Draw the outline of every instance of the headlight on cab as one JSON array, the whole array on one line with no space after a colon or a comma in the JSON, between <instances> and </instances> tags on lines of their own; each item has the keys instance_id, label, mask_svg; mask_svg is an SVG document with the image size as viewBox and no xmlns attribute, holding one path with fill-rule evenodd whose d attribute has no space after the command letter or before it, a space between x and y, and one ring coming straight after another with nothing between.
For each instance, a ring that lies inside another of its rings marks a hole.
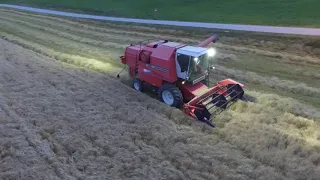
<instances>
[{"instance_id":1,"label":"headlight on cab","mask_svg":"<svg viewBox=\"0 0 320 180\"><path fill-rule=\"evenodd\" d=\"M213 48L211 48L207 50L207 53L209 57L212 57L216 55L216 50Z\"/></svg>"}]
</instances>

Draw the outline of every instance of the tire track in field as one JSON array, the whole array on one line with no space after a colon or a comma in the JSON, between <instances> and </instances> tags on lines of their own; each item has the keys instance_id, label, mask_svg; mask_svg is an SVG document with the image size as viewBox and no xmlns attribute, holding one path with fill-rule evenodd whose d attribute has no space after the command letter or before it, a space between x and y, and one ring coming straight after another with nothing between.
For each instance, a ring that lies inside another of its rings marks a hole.
<instances>
[{"instance_id":1,"label":"tire track in field","mask_svg":"<svg viewBox=\"0 0 320 180\"><path fill-rule=\"evenodd\" d=\"M2 109L11 117L18 121L22 131L25 137L31 147L35 149L35 150L44 161L54 169L56 174L59 178L64 179L64 177L68 177L72 179L65 170L61 167L60 166L58 161L55 157L54 153L49 146L49 144L43 142L37 133L36 127L33 127L21 118L17 113L10 109L3 98L2 99L2 103L1 101L0 108Z\"/></svg>"},{"instance_id":2,"label":"tire track in field","mask_svg":"<svg viewBox=\"0 0 320 180\"><path fill-rule=\"evenodd\" d=\"M33 178L54 179L61 179L61 173L54 165L50 164L53 160L49 158L50 156L47 152L47 144L44 143L42 147L36 147L39 143L40 139L38 136L37 131L34 127L29 125L18 116L15 111L11 109L14 105L12 101L8 101L6 97L0 92L0 162L1 160L0 169L0 179L15 179L15 177L19 179L29 179ZM7 84L2 81L0 77L1 84ZM0 86L0 90L2 90L1 85Z\"/></svg>"},{"instance_id":3,"label":"tire track in field","mask_svg":"<svg viewBox=\"0 0 320 180\"><path fill-rule=\"evenodd\" d=\"M6 99L8 98L3 96L2 101L0 104L0 108L4 110L8 115L9 116L13 118L19 122L21 129L25 136L27 141L28 141L30 146L34 148L35 150L44 161L54 169L57 176L63 179L67 177L71 179L73 179L61 166L61 165L55 156L54 152L50 148L48 143L43 142L37 133L37 131L36 127L29 123L27 122L30 120L24 121L22 118L15 110L11 110L11 109L6 103ZM16 72L17 70L13 68L9 68L11 67L5 64L7 63L3 61L1 64L1 73L10 75L10 74L14 73L18 75L22 72ZM1 83L4 84L8 84L5 82ZM24 88L22 87L22 89L26 89Z\"/></svg>"}]
</instances>

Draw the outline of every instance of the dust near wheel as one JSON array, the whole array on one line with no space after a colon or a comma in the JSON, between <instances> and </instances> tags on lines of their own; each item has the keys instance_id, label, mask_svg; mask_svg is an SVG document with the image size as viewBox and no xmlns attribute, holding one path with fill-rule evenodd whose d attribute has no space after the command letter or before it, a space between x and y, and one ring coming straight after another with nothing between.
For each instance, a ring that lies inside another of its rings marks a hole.
<instances>
[{"instance_id":1,"label":"dust near wheel","mask_svg":"<svg viewBox=\"0 0 320 180\"><path fill-rule=\"evenodd\" d=\"M170 105L170 106L179 108L181 107L183 103L183 99L181 91L175 85L169 84L165 84L159 88L158 95L160 100L166 104Z\"/></svg>"}]
</instances>

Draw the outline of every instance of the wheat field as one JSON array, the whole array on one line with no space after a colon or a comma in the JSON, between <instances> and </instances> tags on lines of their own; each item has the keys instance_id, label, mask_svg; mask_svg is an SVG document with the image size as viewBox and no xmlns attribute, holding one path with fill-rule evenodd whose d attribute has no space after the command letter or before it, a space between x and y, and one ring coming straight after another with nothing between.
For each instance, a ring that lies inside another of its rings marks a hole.
<instances>
[{"instance_id":1,"label":"wheat field","mask_svg":"<svg viewBox=\"0 0 320 180\"><path fill-rule=\"evenodd\" d=\"M230 77L246 84L248 97L254 98L255 102L238 102L230 109L219 115L214 121L218 128L212 129L204 124L188 118L179 110L166 106L148 95L136 92L127 84L131 81L124 74L120 80L114 78L122 67L119 62L119 57L127 45L147 39L168 39L181 42L197 44L209 34L202 32L197 33L174 29L147 27L48 16L7 9L0 9L0 175L0 179L168 179L320 179L320 114L318 106L320 94L319 71L319 48L307 46L298 46L294 43L288 43L277 50L275 40L252 47L254 43L260 42L259 38L237 39L233 37L223 36L220 42L214 45L218 50L216 73L212 73L212 83L223 78ZM263 66L255 69L259 64L252 64L245 58L248 54L261 64L273 62L272 66ZM298 68L288 70L277 69L279 65ZM277 70L265 74L267 68L273 68ZM298 40L306 44L310 44L309 40ZM239 61L247 65L245 69L241 67ZM312 83L306 82L305 79L312 79Z\"/></svg>"}]
</instances>

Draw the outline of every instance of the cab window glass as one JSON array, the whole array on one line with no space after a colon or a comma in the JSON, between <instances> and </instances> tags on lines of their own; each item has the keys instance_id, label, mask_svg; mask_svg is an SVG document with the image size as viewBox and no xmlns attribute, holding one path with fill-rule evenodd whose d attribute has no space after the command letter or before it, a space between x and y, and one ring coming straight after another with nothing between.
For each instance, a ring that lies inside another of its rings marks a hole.
<instances>
[{"instance_id":1,"label":"cab window glass","mask_svg":"<svg viewBox=\"0 0 320 180\"><path fill-rule=\"evenodd\" d=\"M184 72L188 70L189 63L190 57L191 56L180 54L177 55L177 60L181 68L181 72Z\"/></svg>"}]
</instances>

